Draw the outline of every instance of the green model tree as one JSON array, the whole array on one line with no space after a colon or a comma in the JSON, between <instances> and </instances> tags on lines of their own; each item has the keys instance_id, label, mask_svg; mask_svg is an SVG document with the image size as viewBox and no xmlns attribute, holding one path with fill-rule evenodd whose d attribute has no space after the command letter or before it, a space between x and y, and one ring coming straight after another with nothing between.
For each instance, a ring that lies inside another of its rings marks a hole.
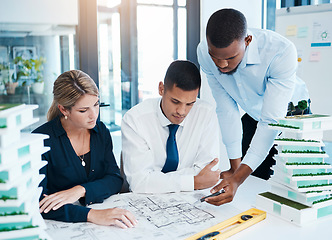
<instances>
[{"instance_id":1,"label":"green model tree","mask_svg":"<svg viewBox=\"0 0 332 240\"><path fill-rule=\"evenodd\" d=\"M302 100L298 102L298 107L302 112L302 116L303 114L305 109L306 110L308 108L308 104L307 100Z\"/></svg>"}]
</instances>

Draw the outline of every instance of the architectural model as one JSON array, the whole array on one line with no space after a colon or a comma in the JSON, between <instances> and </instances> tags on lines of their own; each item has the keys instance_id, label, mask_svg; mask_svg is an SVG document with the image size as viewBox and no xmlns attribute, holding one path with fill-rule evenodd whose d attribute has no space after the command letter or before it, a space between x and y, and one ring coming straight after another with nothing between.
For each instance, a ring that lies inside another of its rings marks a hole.
<instances>
[{"instance_id":1,"label":"architectural model","mask_svg":"<svg viewBox=\"0 0 332 240\"><path fill-rule=\"evenodd\" d=\"M33 115L33 110L37 108L37 105L14 104L0 104L0 239L23 239L27 240L34 239L48 239L47 235L43 230L46 226L39 212L39 199L42 189L37 187L44 176L39 174L39 169L45 165L45 161L41 161L41 154L49 149L44 147L43 141L47 136L39 134L22 133L21 130L30 125L38 121Z\"/></svg>"},{"instance_id":2,"label":"architectural model","mask_svg":"<svg viewBox=\"0 0 332 240\"><path fill-rule=\"evenodd\" d=\"M273 168L274 173L269 182L272 191L259 194L256 200L256 207L279 216L298 225L303 225L320 218L332 214L332 182L331 184L332 174L331 170L332 166L323 160L329 156L321 149L324 145L322 140L323 136L323 131L332 129L332 118L327 115L321 115L314 114L310 115L303 115L288 117L279 120L278 124L269 124L271 128L282 131L282 135L274 142L277 146L278 154L275 156L276 164Z\"/></svg>"}]
</instances>

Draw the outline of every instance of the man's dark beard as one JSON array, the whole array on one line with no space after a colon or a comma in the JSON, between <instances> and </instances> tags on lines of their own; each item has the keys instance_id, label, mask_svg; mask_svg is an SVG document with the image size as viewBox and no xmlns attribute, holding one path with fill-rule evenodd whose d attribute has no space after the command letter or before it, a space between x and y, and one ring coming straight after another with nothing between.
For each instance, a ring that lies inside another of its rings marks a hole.
<instances>
[{"instance_id":1,"label":"man's dark beard","mask_svg":"<svg viewBox=\"0 0 332 240\"><path fill-rule=\"evenodd\" d=\"M218 69L221 74L232 75L237 71L239 65L237 65L236 68L235 68L232 70L228 72L222 72L218 67Z\"/></svg>"}]
</instances>

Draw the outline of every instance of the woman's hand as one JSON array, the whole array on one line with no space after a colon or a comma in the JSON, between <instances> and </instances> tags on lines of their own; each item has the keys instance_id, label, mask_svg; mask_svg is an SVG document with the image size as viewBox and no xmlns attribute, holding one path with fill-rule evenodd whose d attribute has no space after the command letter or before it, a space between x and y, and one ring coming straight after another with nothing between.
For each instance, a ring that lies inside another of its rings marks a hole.
<instances>
[{"instance_id":1,"label":"woman's hand","mask_svg":"<svg viewBox=\"0 0 332 240\"><path fill-rule=\"evenodd\" d=\"M109 209L105 209L99 210L95 209L91 209L88 214L87 221L90 222L101 225L113 225L117 226L121 228L131 228L135 226L138 222L134 216L130 211L124 209L116 208L111 208Z\"/></svg>"},{"instance_id":2,"label":"woman's hand","mask_svg":"<svg viewBox=\"0 0 332 240\"><path fill-rule=\"evenodd\" d=\"M78 185L74 187L67 190L62 191L49 195L44 194L44 198L39 202L40 213L45 212L43 213L48 213L49 211L54 210L54 211L58 209L64 205L69 203L73 203L79 199L85 196L85 188L82 186Z\"/></svg>"}]
</instances>

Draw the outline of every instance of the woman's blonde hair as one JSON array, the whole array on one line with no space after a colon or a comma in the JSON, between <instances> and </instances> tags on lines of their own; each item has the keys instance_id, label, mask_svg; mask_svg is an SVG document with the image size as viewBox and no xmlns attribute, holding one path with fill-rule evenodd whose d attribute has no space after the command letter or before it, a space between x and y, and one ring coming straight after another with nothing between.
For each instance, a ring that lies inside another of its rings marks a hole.
<instances>
[{"instance_id":1,"label":"woman's blonde hair","mask_svg":"<svg viewBox=\"0 0 332 240\"><path fill-rule=\"evenodd\" d=\"M59 109L58 104L62 105L66 109L70 110L83 95L88 94L92 95L99 96L99 92L97 87L95 83L89 75L79 70L71 70L61 74L54 83L53 90L53 101L51 106L48 111L47 116L47 120L50 121L58 116L62 117L63 115Z\"/></svg>"}]
</instances>

